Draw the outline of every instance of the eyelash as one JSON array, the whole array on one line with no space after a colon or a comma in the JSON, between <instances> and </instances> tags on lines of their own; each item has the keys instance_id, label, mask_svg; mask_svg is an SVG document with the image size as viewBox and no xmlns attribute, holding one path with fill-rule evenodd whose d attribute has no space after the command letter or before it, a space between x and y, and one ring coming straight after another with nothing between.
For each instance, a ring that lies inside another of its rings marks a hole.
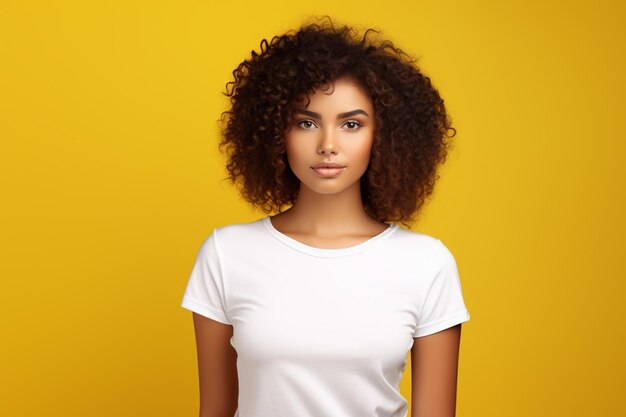
<instances>
[{"instance_id":1,"label":"eyelash","mask_svg":"<svg viewBox=\"0 0 626 417\"><path fill-rule=\"evenodd\" d=\"M314 125L316 123L309 119L304 119L297 122L298 126L304 129L310 129L310 127L305 127L301 125L304 123L310 123ZM348 128L348 130L356 130L362 126L360 122L356 120L349 120L344 123L345 124L352 123L356 125L356 127L354 128Z\"/></svg>"}]
</instances>

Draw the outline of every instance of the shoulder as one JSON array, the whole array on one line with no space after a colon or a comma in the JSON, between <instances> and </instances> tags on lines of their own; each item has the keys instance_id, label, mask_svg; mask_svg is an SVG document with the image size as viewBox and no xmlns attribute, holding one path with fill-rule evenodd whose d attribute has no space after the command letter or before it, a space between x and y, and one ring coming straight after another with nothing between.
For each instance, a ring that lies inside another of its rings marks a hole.
<instances>
[{"instance_id":1,"label":"shoulder","mask_svg":"<svg viewBox=\"0 0 626 417\"><path fill-rule=\"evenodd\" d=\"M263 219L257 219L249 222L233 223L215 227L212 233L213 234L217 235L220 240L225 240L234 239L242 237L248 237L259 233L262 229L264 227L262 223Z\"/></svg>"},{"instance_id":2,"label":"shoulder","mask_svg":"<svg viewBox=\"0 0 626 417\"><path fill-rule=\"evenodd\" d=\"M393 236L392 240L394 244L401 246L410 250L431 254L441 242L438 237L424 233L407 229L399 225L396 225L397 228Z\"/></svg>"},{"instance_id":3,"label":"shoulder","mask_svg":"<svg viewBox=\"0 0 626 417\"><path fill-rule=\"evenodd\" d=\"M204 238L203 246L208 246L219 252L231 248L240 248L249 244L253 244L260 241L263 236L263 228L262 219L252 221L227 224L214 227L210 233Z\"/></svg>"},{"instance_id":4,"label":"shoulder","mask_svg":"<svg viewBox=\"0 0 626 417\"><path fill-rule=\"evenodd\" d=\"M454 255L447 245L443 242L441 238L437 236L415 231L398 226L398 228L395 232L392 241L395 250L402 253L410 253L418 257L422 260L428 260L431 264L440 265L450 265L455 263Z\"/></svg>"}]
</instances>

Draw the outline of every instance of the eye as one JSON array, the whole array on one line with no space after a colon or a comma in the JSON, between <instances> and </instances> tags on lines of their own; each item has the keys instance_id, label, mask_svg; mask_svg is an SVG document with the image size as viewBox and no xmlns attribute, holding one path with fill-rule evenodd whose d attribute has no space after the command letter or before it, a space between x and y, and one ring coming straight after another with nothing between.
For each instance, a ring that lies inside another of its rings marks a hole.
<instances>
[{"instance_id":1,"label":"eye","mask_svg":"<svg viewBox=\"0 0 626 417\"><path fill-rule=\"evenodd\" d=\"M360 126L361 128L361 123L355 120L350 120L346 122L345 121L344 126L349 130L357 130Z\"/></svg>"},{"instance_id":2,"label":"eye","mask_svg":"<svg viewBox=\"0 0 626 417\"><path fill-rule=\"evenodd\" d=\"M302 120L297 123L298 126L304 129L311 129L316 126L314 122L308 119L304 119L306 120Z\"/></svg>"}]
</instances>

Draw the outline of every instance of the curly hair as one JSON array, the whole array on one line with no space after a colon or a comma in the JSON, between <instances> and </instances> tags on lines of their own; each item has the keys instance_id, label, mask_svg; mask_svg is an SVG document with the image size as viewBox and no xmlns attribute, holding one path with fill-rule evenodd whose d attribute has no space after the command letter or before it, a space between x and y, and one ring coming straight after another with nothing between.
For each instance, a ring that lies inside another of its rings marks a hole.
<instances>
[{"instance_id":1,"label":"curly hair","mask_svg":"<svg viewBox=\"0 0 626 417\"><path fill-rule=\"evenodd\" d=\"M222 113L222 137L218 149L226 147L228 179L235 184L246 201L267 213L282 211L282 206L296 203L300 182L288 165L284 135L297 102L307 97L317 88L328 85L342 76L351 77L369 93L375 111L376 127L369 165L360 180L363 207L369 215L382 222L414 222L438 180L437 167L444 162L451 144L449 140L456 134L439 93L416 65L416 61L388 40L374 40L371 35L381 33L372 28L360 35L351 27L334 25L330 20L326 22L305 24L297 31L292 31L260 42L260 53L254 52L233 71L234 81L227 82L225 95L230 99L230 109Z\"/></svg>"}]
</instances>

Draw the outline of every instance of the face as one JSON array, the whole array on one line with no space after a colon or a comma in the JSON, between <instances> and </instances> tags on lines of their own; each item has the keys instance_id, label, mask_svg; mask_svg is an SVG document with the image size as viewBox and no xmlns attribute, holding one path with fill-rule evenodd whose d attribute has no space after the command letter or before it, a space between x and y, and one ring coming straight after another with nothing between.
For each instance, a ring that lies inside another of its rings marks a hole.
<instances>
[{"instance_id":1,"label":"face","mask_svg":"<svg viewBox=\"0 0 626 417\"><path fill-rule=\"evenodd\" d=\"M306 101L297 106L285 137L289 165L294 173L301 180L301 186L320 194L332 194L360 188L360 179L368 167L374 138L375 124L374 109L371 100L364 89L350 78L340 78L326 90L317 90L309 96L311 102L305 107ZM337 167L322 167L333 164Z\"/></svg>"}]
</instances>

